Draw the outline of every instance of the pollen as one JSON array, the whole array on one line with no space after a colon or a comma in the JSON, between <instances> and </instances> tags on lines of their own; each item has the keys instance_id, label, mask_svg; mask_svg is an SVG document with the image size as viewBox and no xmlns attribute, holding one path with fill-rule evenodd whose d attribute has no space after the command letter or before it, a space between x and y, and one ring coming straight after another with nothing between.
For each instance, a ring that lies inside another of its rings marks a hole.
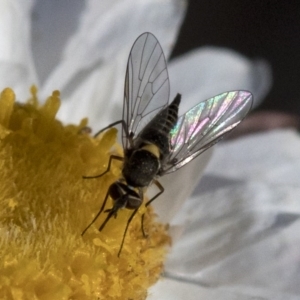
<instances>
[{"instance_id":1,"label":"pollen","mask_svg":"<svg viewBox=\"0 0 300 300\"><path fill-rule=\"evenodd\" d=\"M133 211L125 209L119 211L117 218L111 218L103 230L98 230L107 215L104 211L83 236L80 235L100 209L109 187L121 174L122 162L113 162L110 171L100 178L83 179L83 176L92 176L101 174L106 170L111 154L122 155L122 149L117 143L117 130L113 129L107 131L99 137L93 138L87 125L87 119L83 119L79 125L64 125L55 118L60 105L60 94L56 90L43 105L38 104L37 89L33 86L30 99L24 104L16 103L14 92L7 87L0 95L0 162L1 166L0 179L0 299L30 299L41 300L64 299L80 300L91 299L146 299L147 289L159 279L170 240L167 234L166 226L157 222L152 208L142 206L130 224L120 257L118 253L127 221ZM147 234L146 239L141 232L141 214L145 214L144 228ZM109 197L105 209L111 208L113 204Z\"/></svg>"}]
</instances>

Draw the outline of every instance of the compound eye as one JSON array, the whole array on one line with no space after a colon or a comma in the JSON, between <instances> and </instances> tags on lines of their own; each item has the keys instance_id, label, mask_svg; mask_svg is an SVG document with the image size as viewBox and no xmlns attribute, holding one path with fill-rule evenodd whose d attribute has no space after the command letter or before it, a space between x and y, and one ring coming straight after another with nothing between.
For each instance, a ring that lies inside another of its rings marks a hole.
<instances>
[{"instance_id":1,"label":"compound eye","mask_svg":"<svg viewBox=\"0 0 300 300\"><path fill-rule=\"evenodd\" d=\"M127 186L124 184L117 181L118 182L112 183L109 189L109 194L111 198L115 201L120 198L127 193Z\"/></svg>"}]
</instances>

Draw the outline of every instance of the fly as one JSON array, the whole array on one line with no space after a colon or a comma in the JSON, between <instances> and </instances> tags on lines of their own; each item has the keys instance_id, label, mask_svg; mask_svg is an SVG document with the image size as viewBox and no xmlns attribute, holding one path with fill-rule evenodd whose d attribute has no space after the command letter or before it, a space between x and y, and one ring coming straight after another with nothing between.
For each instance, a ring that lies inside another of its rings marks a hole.
<instances>
[{"instance_id":1,"label":"fly","mask_svg":"<svg viewBox=\"0 0 300 300\"><path fill-rule=\"evenodd\" d=\"M111 217L116 217L119 210L125 208L133 211L127 222L118 254L120 255L129 225L143 202L144 192L149 185L155 184L160 191L146 203L146 207L165 191L158 178L175 171L182 167L212 146L238 125L251 109L252 103L252 94L247 91L236 91L226 92L199 103L179 118L178 110L182 96L178 93L174 100L169 104L170 87L166 61L161 47L157 39L152 34L147 32L139 36L133 45L128 59L125 82L123 109L123 115L122 119L111 124L99 131L96 135L118 124L122 124L122 142L124 150L124 157L111 154L107 169L99 175L85 178L98 178L109 172L113 160L123 161L122 177L109 187L102 206L95 217L82 233L82 236L96 220L103 211L107 213L107 217L101 225L99 231L103 229ZM112 198L113 204L112 208L104 210L108 197Z\"/></svg>"}]
</instances>

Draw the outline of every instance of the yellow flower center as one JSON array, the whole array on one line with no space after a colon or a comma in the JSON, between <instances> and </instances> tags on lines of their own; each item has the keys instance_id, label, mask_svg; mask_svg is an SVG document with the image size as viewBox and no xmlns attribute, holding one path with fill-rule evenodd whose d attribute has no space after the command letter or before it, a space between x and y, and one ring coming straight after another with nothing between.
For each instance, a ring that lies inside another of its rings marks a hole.
<instances>
[{"instance_id":1,"label":"yellow flower center","mask_svg":"<svg viewBox=\"0 0 300 300\"><path fill-rule=\"evenodd\" d=\"M99 233L98 229L108 214L103 212L82 238L81 234L99 210L109 187L121 174L121 162L114 162L109 173L97 179L83 179L82 176L91 176L100 174L106 170L112 150L119 155L123 153L116 143L117 130L110 129L97 139L91 137L86 130L87 120L85 119L78 125L63 126L55 117L60 105L59 92L55 91L42 107L38 104L36 88L32 88L32 98L25 104L16 103L12 89L5 89L0 96L0 162L1 166L0 179L0 299L80 299L146 299L147 290L159 277L166 252L166 247L170 242L165 227L154 220L154 214L151 208L142 207L135 216L129 227L120 257L117 256L127 221L132 211L125 209L119 211L117 218L111 218L103 230ZM148 237L144 239L141 229L141 216L145 212L145 227ZM106 203L106 209L112 208L112 199Z\"/></svg>"}]
</instances>

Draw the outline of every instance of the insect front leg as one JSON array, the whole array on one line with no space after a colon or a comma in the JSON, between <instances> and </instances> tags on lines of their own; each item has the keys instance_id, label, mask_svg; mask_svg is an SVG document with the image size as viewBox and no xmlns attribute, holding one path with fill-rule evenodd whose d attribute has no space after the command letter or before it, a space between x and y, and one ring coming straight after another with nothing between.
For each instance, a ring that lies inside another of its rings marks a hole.
<instances>
[{"instance_id":1,"label":"insect front leg","mask_svg":"<svg viewBox=\"0 0 300 300\"><path fill-rule=\"evenodd\" d=\"M116 211L113 210L115 209L111 209L111 210L106 211L108 210L104 211L109 213L108 214L105 220L101 225L99 229L100 232L103 230L106 224L110 219L113 215L114 216L116 217ZM103 206L104 208L104 205Z\"/></svg>"},{"instance_id":2,"label":"insect front leg","mask_svg":"<svg viewBox=\"0 0 300 300\"><path fill-rule=\"evenodd\" d=\"M110 194L110 190L107 191L107 192L101 208L97 214L91 222L84 230L81 235L82 237L85 233L97 219L99 216L103 211L107 201L108 197Z\"/></svg>"},{"instance_id":3,"label":"insect front leg","mask_svg":"<svg viewBox=\"0 0 300 300\"><path fill-rule=\"evenodd\" d=\"M117 121L103 128L94 135L94 137L96 137L103 132L108 129L112 127L114 127L119 124L122 124L122 128L128 138L129 136L129 134L127 128L126 122L124 120L121 120Z\"/></svg>"},{"instance_id":4,"label":"insect front leg","mask_svg":"<svg viewBox=\"0 0 300 300\"><path fill-rule=\"evenodd\" d=\"M83 176L83 179L89 179L98 178L104 175L110 171L111 163L113 159L116 160L120 161L124 161L124 158L120 156L115 155L111 155L109 161L108 166L106 170L107 171L105 171L99 175L93 176Z\"/></svg>"},{"instance_id":5,"label":"insect front leg","mask_svg":"<svg viewBox=\"0 0 300 300\"><path fill-rule=\"evenodd\" d=\"M148 201L145 205L146 208L157 198L164 192L164 188L160 183L159 181L155 179L153 182L160 190L155 196ZM146 238L148 236L145 232L144 227L144 219L145 213L144 213L141 218L141 229L144 237Z\"/></svg>"},{"instance_id":6,"label":"insect front leg","mask_svg":"<svg viewBox=\"0 0 300 300\"><path fill-rule=\"evenodd\" d=\"M120 256L123 246L127 232L129 226L133 218L137 212L139 208L138 208L134 210L127 222L125 230L123 236L120 248L118 253L118 257Z\"/></svg>"}]
</instances>

